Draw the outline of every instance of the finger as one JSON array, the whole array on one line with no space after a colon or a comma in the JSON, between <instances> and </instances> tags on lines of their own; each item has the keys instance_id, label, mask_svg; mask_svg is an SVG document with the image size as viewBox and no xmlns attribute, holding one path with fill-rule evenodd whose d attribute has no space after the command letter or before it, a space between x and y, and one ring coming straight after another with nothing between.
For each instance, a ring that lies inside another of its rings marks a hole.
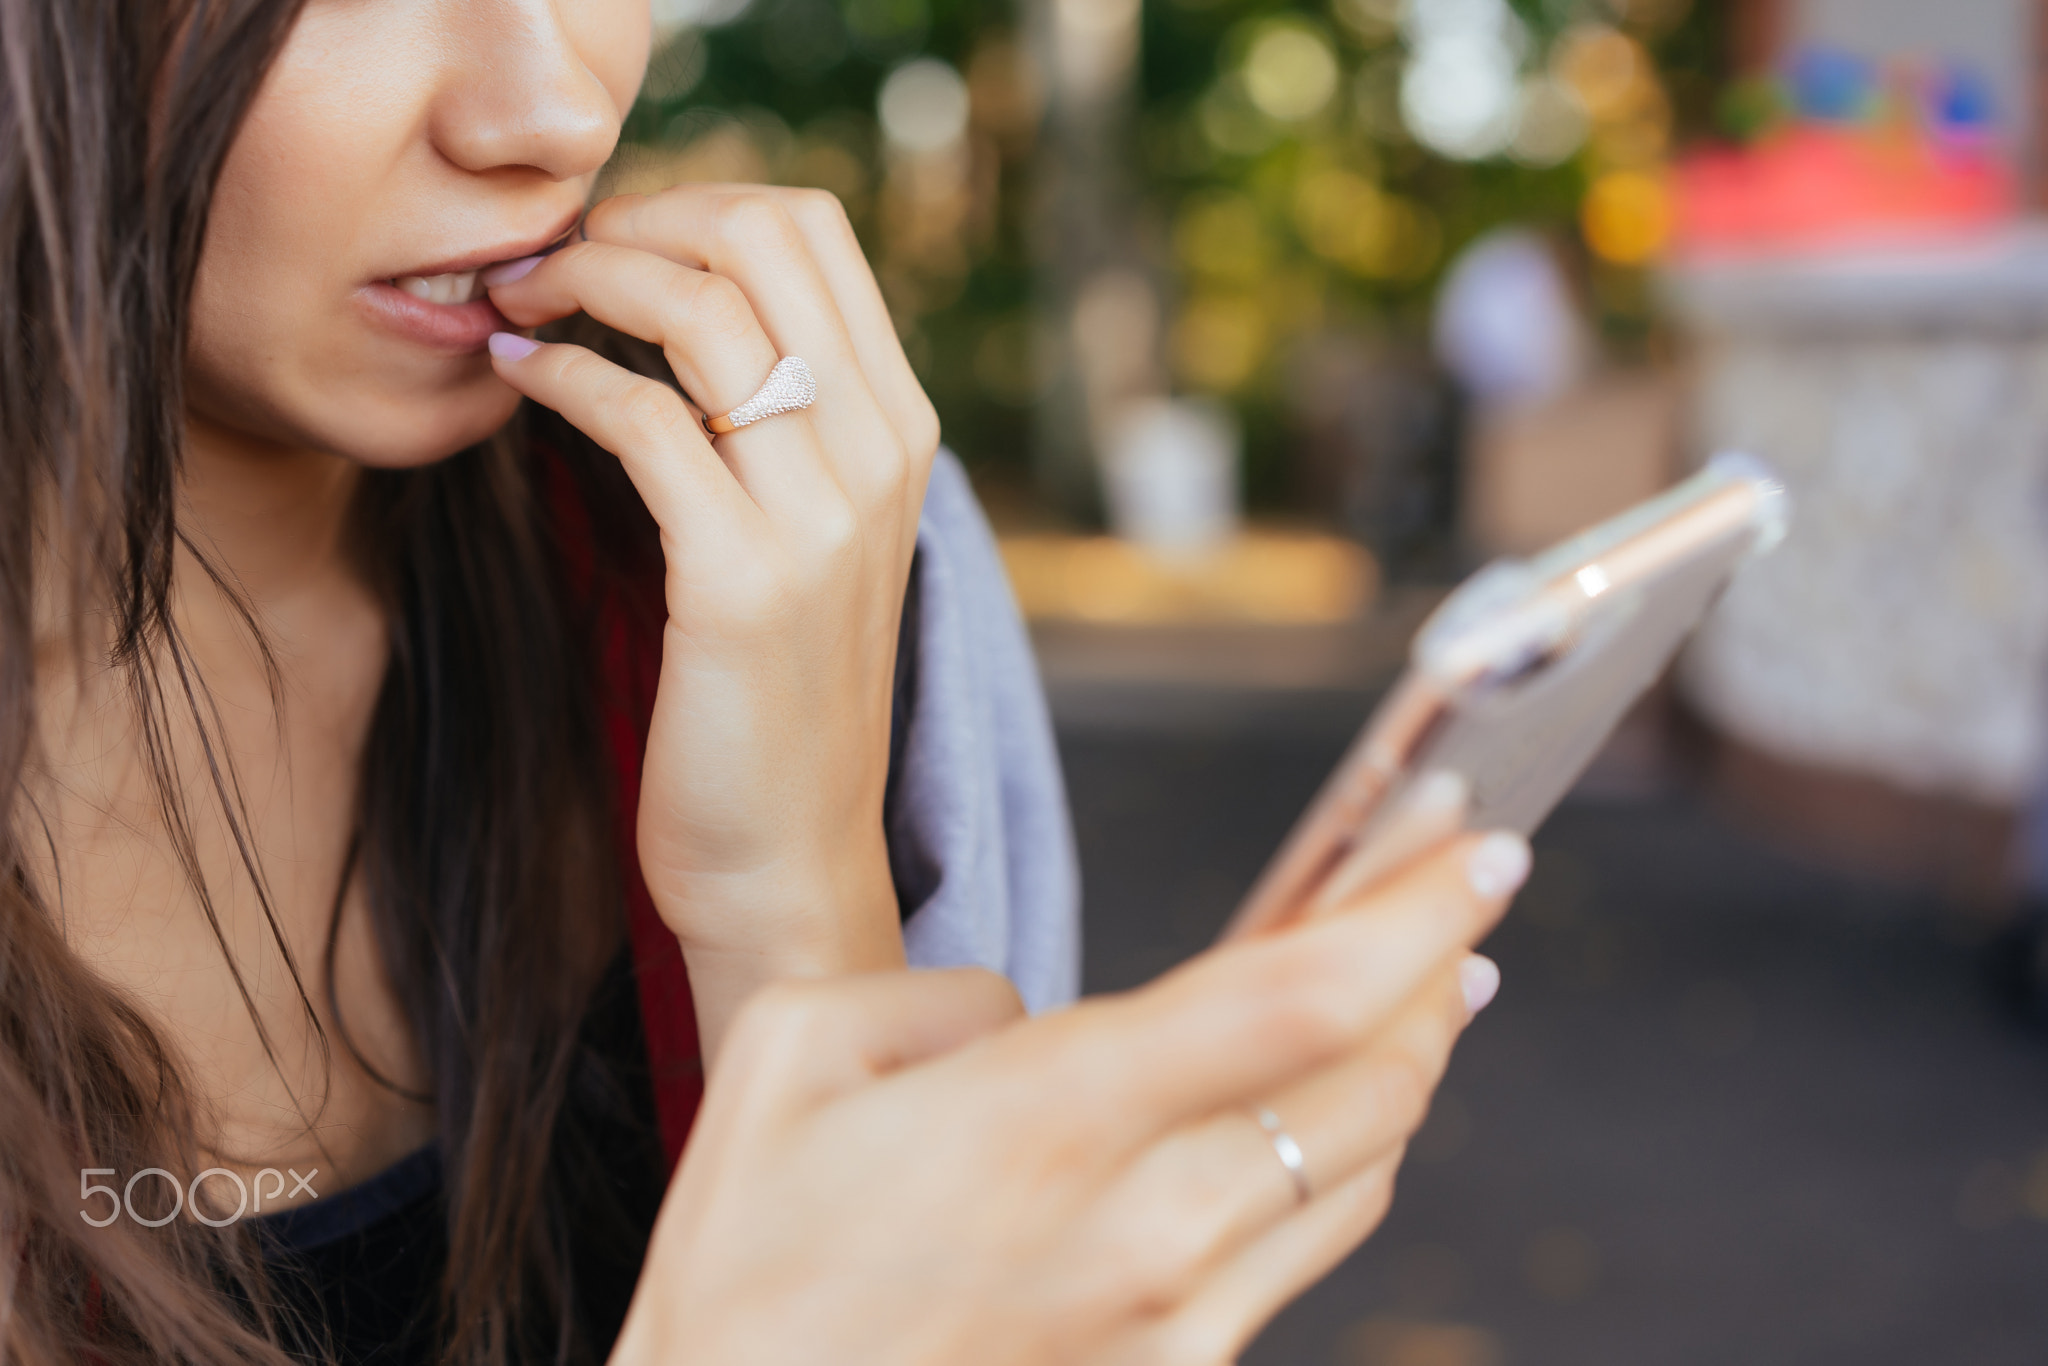
<instances>
[{"instance_id":1,"label":"finger","mask_svg":"<svg viewBox=\"0 0 2048 1366\"><path fill-rule=\"evenodd\" d=\"M1454 964L1496 921L1529 868L1528 846L1516 835L1462 836L1339 914L1286 932L1217 947L1147 989L1089 1004L1043 1022L1044 1032L1018 1040L1018 1050L1047 1047L1069 1054L1063 1073L1083 1103L1114 1107L1118 1115L1143 1116L1153 1129L1125 1123L1122 1141L1138 1143L1183 1122L1274 1092L1356 1048L1394 1014L1427 977Z\"/></svg>"},{"instance_id":2,"label":"finger","mask_svg":"<svg viewBox=\"0 0 2048 1366\"><path fill-rule=\"evenodd\" d=\"M937 419L908 361L871 269L839 201L825 192L776 187L728 186L711 188L686 187L657 196L623 196L600 205L591 215L591 235L652 251L735 279L755 300L771 336L786 347L812 346L806 357L820 373L821 392L830 367L836 378L858 375L918 464L917 502L921 502L923 472L938 441Z\"/></svg>"},{"instance_id":3,"label":"finger","mask_svg":"<svg viewBox=\"0 0 2048 1366\"><path fill-rule=\"evenodd\" d=\"M1439 983L1416 1002L1397 1032L1393 1053L1376 1053L1303 1084L1273 1102L1290 1136L1307 1135L1301 1144L1314 1197L1224 1256L1160 1329L1172 1348L1161 1359L1231 1361L1280 1309L1324 1277L1363 1242L1385 1217L1409 1139L1427 1111L1426 1098L1433 1094L1457 1036L1491 997L1499 975L1489 960L1473 955L1460 964L1453 984ZM1344 1118L1346 1093L1371 1097L1363 1124Z\"/></svg>"},{"instance_id":4,"label":"finger","mask_svg":"<svg viewBox=\"0 0 2048 1366\"><path fill-rule=\"evenodd\" d=\"M577 345L532 343L511 334L498 334L492 338L492 361L497 374L518 392L555 411L617 457L657 523L666 528L690 527L707 552L715 552L753 527L760 513L722 462L682 398L665 385L622 368Z\"/></svg>"},{"instance_id":5,"label":"finger","mask_svg":"<svg viewBox=\"0 0 2048 1366\"><path fill-rule=\"evenodd\" d=\"M581 310L613 329L659 344L678 381L703 412L720 416L752 398L779 357L745 293L732 281L638 249L585 241L548 256L527 274L492 288L492 300L511 322L527 327ZM742 484L764 506L795 508L818 506L818 482L827 466L808 412L782 414L719 438L718 449Z\"/></svg>"},{"instance_id":6,"label":"finger","mask_svg":"<svg viewBox=\"0 0 2048 1366\"><path fill-rule=\"evenodd\" d=\"M734 280L754 302L763 323L776 343L820 366L858 375L858 361L832 293L792 216L777 198L753 186L722 187L716 191L688 185L652 195L624 195L605 201L591 211L584 227L591 241L636 249Z\"/></svg>"},{"instance_id":7,"label":"finger","mask_svg":"<svg viewBox=\"0 0 2048 1366\"><path fill-rule=\"evenodd\" d=\"M1384 823L1377 823L1365 841L1342 862L1311 898L1307 914L1314 917L1356 899L1402 868L1425 856L1459 833L1469 807L1469 783L1458 773L1439 769L1425 775L1398 796Z\"/></svg>"},{"instance_id":8,"label":"finger","mask_svg":"<svg viewBox=\"0 0 2048 1366\"><path fill-rule=\"evenodd\" d=\"M1194 1290L1156 1327L1146 1360L1231 1363L1280 1310L1331 1272L1379 1226L1391 1205L1400 1156L1397 1152L1357 1175L1243 1247Z\"/></svg>"},{"instance_id":9,"label":"finger","mask_svg":"<svg viewBox=\"0 0 2048 1366\"><path fill-rule=\"evenodd\" d=\"M779 357L744 293L733 282L644 251L583 241L545 258L529 274L492 288L492 301L513 324L528 328L581 310L618 331L660 344L682 387L706 413L721 414L749 399Z\"/></svg>"},{"instance_id":10,"label":"finger","mask_svg":"<svg viewBox=\"0 0 2048 1366\"><path fill-rule=\"evenodd\" d=\"M1298 1145L1310 1192L1331 1190L1407 1141L1424 1120L1457 1041L1474 1016L1474 996L1467 984L1478 964L1497 974L1490 961L1472 955L1426 984L1369 1047L1323 1071L1303 1079L1262 1102Z\"/></svg>"},{"instance_id":11,"label":"finger","mask_svg":"<svg viewBox=\"0 0 2048 1366\"><path fill-rule=\"evenodd\" d=\"M1457 1037L1471 1017L1458 971L1453 969L1427 984L1368 1049L1298 1083L1256 1108L1226 1110L1175 1131L1136 1160L1107 1199L1108 1227L1141 1231L1145 1247L1121 1251L1119 1261L1143 1256L1166 1260L1161 1286L1189 1283L1300 1208L1301 1190L1288 1159L1299 1161L1310 1192L1334 1190L1403 1145L1421 1123ZM1261 1108L1279 1132L1270 1132L1259 1116Z\"/></svg>"},{"instance_id":12,"label":"finger","mask_svg":"<svg viewBox=\"0 0 2048 1366\"><path fill-rule=\"evenodd\" d=\"M867 366L840 305L840 296L813 255L813 241L792 212L787 196L760 186L679 186L660 195L624 195L593 208L587 225L593 240L630 246L725 276L744 290L762 317L762 325L784 353L805 356L819 376L819 391L875 398Z\"/></svg>"},{"instance_id":13,"label":"finger","mask_svg":"<svg viewBox=\"0 0 2048 1366\"><path fill-rule=\"evenodd\" d=\"M842 203L836 196L822 190L778 190L812 249L812 255L832 291L874 393L913 448L928 451L938 442L938 418L906 355L898 331Z\"/></svg>"},{"instance_id":14,"label":"finger","mask_svg":"<svg viewBox=\"0 0 2048 1366\"><path fill-rule=\"evenodd\" d=\"M688 1162L698 1171L724 1171L735 1161L735 1149L753 1154L765 1136L787 1131L789 1125L852 1091L866 1090L878 1075L959 1047L1015 1021L1024 1012L1014 990L1001 976L978 970L896 971L831 978L781 980L758 990L739 1011L730 1028L690 1138Z\"/></svg>"}]
</instances>

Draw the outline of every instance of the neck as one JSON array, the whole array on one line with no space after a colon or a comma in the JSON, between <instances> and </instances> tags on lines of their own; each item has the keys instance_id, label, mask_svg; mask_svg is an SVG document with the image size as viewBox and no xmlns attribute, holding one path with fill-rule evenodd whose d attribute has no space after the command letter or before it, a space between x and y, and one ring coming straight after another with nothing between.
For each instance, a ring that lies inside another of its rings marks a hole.
<instances>
[{"instance_id":1,"label":"neck","mask_svg":"<svg viewBox=\"0 0 2048 1366\"><path fill-rule=\"evenodd\" d=\"M206 1106L199 1142L248 1179L257 1165L327 1168L345 1185L377 1171L432 1137L432 1111L387 1091L357 1059L413 1090L425 1085L403 1008L392 995L361 888L345 880L345 855L357 826L363 758L388 660L385 616L354 560L348 526L360 469L336 456L264 445L194 420L189 424L177 508L179 529L255 617L255 632L189 552L178 551L170 606L192 669L134 690L130 670L57 652L40 680L34 801L53 837L26 841L34 883L63 914L66 940L101 977L146 1007ZM316 1032L338 1027L323 1001L309 1016L297 995L332 971L333 995L365 1053L337 1049L329 1067ZM296 983L285 966L287 949L300 966Z\"/></svg>"}]
</instances>

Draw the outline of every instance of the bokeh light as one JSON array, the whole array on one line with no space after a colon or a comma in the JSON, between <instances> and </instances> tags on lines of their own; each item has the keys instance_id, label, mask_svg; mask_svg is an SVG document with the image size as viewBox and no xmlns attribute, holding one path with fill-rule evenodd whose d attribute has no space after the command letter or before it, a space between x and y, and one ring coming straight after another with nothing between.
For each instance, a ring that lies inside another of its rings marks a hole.
<instances>
[{"instance_id":1,"label":"bokeh light","mask_svg":"<svg viewBox=\"0 0 2048 1366\"><path fill-rule=\"evenodd\" d=\"M1418 141L1442 155L1457 160L1480 160L1503 153L1513 137L1522 50L1527 44L1527 29L1502 0L1413 0L1402 22L1411 49L1401 88L1402 117Z\"/></svg>"},{"instance_id":2,"label":"bokeh light","mask_svg":"<svg viewBox=\"0 0 2048 1366\"><path fill-rule=\"evenodd\" d=\"M1297 186L1294 201L1295 223L1304 241L1314 252L1365 279L1391 281L1422 278L1437 262L1439 234L1433 215L1412 201L1386 192L1360 175L1340 169L1328 169L1306 175Z\"/></svg>"},{"instance_id":3,"label":"bokeh light","mask_svg":"<svg viewBox=\"0 0 2048 1366\"><path fill-rule=\"evenodd\" d=\"M1636 171L1611 171L1597 178L1589 190L1582 208L1582 228L1588 247L1602 259L1621 266L1638 266L1653 261L1671 237L1671 208L1668 190L1662 176Z\"/></svg>"},{"instance_id":4,"label":"bokeh light","mask_svg":"<svg viewBox=\"0 0 2048 1366\"><path fill-rule=\"evenodd\" d=\"M1510 156L1524 165L1540 168L1558 165L1569 159L1585 144L1591 125L1586 108L1572 87L1540 73L1526 80L1522 86L1514 120L1514 130L1508 149Z\"/></svg>"},{"instance_id":5,"label":"bokeh light","mask_svg":"<svg viewBox=\"0 0 2048 1366\"><path fill-rule=\"evenodd\" d=\"M1398 35L1402 20L1407 11L1407 0L1333 0L1332 9L1338 23L1358 41L1370 47L1388 42Z\"/></svg>"},{"instance_id":6,"label":"bokeh light","mask_svg":"<svg viewBox=\"0 0 2048 1366\"><path fill-rule=\"evenodd\" d=\"M878 118L889 142L909 152L935 152L956 144L966 132L971 107L967 83L949 63L933 58L920 58L898 67L884 82L877 100Z\"/></svg>"},{"instance_id":7,"label":"bokeh light","mask_svg":"<svg viewBox=\"0 0 2048 1366\"><path fill-rule=\"evenodd\" d=\"M1200 101L1198 115L1201 131L1210 148L1225 155L1245 158L1254 157L1272 147L1280 138L1282 131L1273 120L1253 103L1240 75L1235 73L1213 84Z\"/></svg>"},{"instance_id":8,"label":"bokeh light","mask_svg":"<svg viewBox=\"0 0 2048 1366\"><path fill-rule=\"evenodd\" d=\"M1315 29L1299 23L1276 23L1266 28L1252 43L1245 61L1243 79L1250 101L1268 117L1285 122L1301 121L1318 113L1329 103L1339 84L1340 68L1328 39Z\"/></svg>"},{"instance_id":9,"label":"bokeh light","mask_svg":"<svg viewBox=\"0 0 2048 1366\"><path fill-rule=\"evenodd\" d=\"M688 96L702 79L708 64L708 49L701 32L693 27L683 27L656 50L650 61L642 90L642 97L664 103L678 101Z\"/></svg>"},{"instance_id":10,"label":"bokeh light","mask_svg":"<svg viewBox=\"0 0 2048 1366\"><path fill-rule=\"evenodd\" d=\"M1413 343L1444 265L1506 216L1558 234L1595 234L1587 297L1610 316L1639 314L1649 293L1632 280L1662 242L1658 199L1610 173L1661 177L1681 116L1697 126L1699 98L1666 89L1665 47L1718 27L1686 18L1683 38L1666 40L1686 0L1081 0L1044 0L1038 9L956 0L655 0L659 42L626 149L608 175L620 189L691 180L762 180L824 187L847 204L910 355L963 449L1020 467L1041 461L1066 404L1093 408L1161 387L1228 398L1242 412L1252 497L1297 496L1318 478L1292 471L1304 356L1375 356ZM1122 270L1141 282L1154 320L1125 379L1076 328L1095 273ZM1098 431L1094 415L1068 430Z\"/></svg>"},{"instance_id":11,"label":"bokeh light","mask_svg":"<svg viewBox=\"0 0 2048 1366\"><path fill-rule=\"evenodd\" d=\"M1248 293L1204 292L1187 301L1171 332L1171 347L1175 373L1182 382L1197 391L1229 394L1249 381L1266 358L1271 341L1269 320L1259 297Z\"/></svg>"},{"instance_id":12,"label":"bokeh light","mask_svg":"<svg viewBox=\"0 0 2048 1366\"><path fill-rule=\"evenodd\" d=\"M657 34L665 36L686 28L714 27L730 23L742 17L750 7L752 0L652 0L651 15Z\"/></svg>"},{"instance_id":13,"label":"bokeh light","mask_svg":"<svg viewBox=\"0 0 2048 1366\"><path fill-rule=\"evenodd\" d=\"M1278 251L1256 202L1241 194L1224 192L1198 198L1185 207L1175 222L1173 244L1177 260L1190 274L1208 281L1242 285L1255 284L1267 275Z\"/></svg>"},{"instance_id":14,"label":"bokeh light","mask_svg":"<svg viewBox=\"0 0 2048 1366\"><path fill-rule=\"evenodd\" d=\"M1631 37L1609 26L1590 24L1576 26L1561 36L1554 48L1550 65L1555 76L1573 90L1593 118L1606 119L1623 115L1642 81L1655 78L1647 56Z\"/></svg>"}]
</instances>

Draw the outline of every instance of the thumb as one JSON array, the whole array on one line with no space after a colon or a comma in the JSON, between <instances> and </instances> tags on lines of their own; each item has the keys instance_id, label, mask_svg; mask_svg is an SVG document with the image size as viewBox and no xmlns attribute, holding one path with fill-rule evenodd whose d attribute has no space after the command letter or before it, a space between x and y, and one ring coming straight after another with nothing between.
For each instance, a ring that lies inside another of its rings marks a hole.
<instances>
[{"instance_id":1,"label":"thumb","mask_svg":"<svg viewBox=\"0 0 2048 1366\"><path fill-rule=\"evenodd\" d=\"M720 1077L773 1078L781 1102L808 1108L867 1084L887 1074L952 1051L1023 1018L1025 1010L1013 986L1000 975L980 969L901 970L778 983L763 989L744 1007L730 1034L719 1069Z\"/></svg>"}]
</instances>

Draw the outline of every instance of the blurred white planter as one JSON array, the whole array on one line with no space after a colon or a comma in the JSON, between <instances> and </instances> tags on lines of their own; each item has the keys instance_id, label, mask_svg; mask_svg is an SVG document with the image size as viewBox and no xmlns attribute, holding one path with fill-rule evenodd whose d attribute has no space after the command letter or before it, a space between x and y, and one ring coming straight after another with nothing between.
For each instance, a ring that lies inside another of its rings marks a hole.
<instances>
[{"instance_id":1,"label":"blurred white planter","mask_svg":"<svg viewBox=\"0 0 2048 1366\"><path fill-rule=\"evenodd\" d=\"M1105 492L1112 529L1120 536L1167 558L1199 557L1222 548L1236 532L1240 521L1239 467L1242 433L1234 415L1220 403L1197 399L1147 399L1125 405L1108 424L1104 469Z\"/></svg>"},{"instance_id":2,"label":"blurred white planter","mask_svg":"<svg viewBox=\"0 0 2048 1366\"><path fill-rule=\"evenodd\" d=\"M1882 779L1905 789L2011 806L2040 781L2048 748L2048 232L2029 228L1966 246L1693 267L1667 277L1666 300L1693 334L1699 371L1688 445L1694 459L1720 447L1754 450L1784 473L1795 503L1794 531L1779 551L1740 577L1689 653L1684 683L1706 714L1734 737L1788 760Z\"/></svg>"}]
</instances>

